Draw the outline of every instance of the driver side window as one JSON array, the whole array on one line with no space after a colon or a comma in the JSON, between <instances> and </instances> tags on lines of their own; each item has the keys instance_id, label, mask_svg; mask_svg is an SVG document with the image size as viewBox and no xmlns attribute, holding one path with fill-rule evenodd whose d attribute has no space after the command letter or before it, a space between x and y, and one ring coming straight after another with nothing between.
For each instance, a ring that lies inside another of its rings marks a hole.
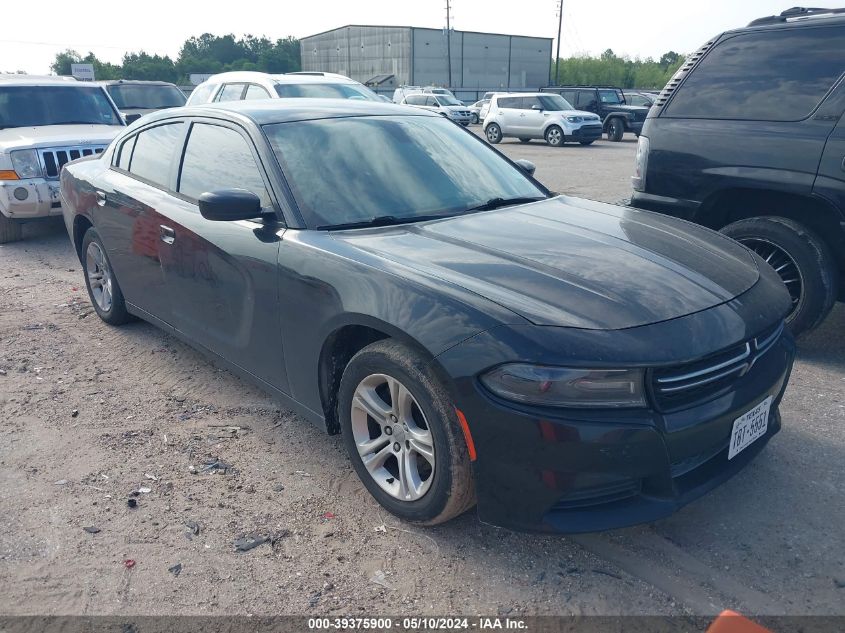
<instances>
[{"instance_id":1,"label":"driver side window","mask_svg":"<svg viewBox=\"0 0 845 633\"><path fill-rule=\"evenodd\" d=\"M248 190L259 196L263 208L271 208L271 201L263 179L261 171L253 156L250 146L244 137L233 129L212 124L194 123L190 132L179 178L178 191L189 198L196 199L203 193L222 189L239 188Z\"/></svg>"}]
</instances>

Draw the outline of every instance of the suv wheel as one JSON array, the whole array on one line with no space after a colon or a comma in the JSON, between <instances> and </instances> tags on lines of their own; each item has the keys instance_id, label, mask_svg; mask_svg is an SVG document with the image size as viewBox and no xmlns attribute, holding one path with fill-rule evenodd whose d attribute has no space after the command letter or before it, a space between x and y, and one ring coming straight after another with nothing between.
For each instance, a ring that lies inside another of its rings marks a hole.
<instances>
[{"instance_id":1,"label":"suv wheel","mask_svg":"<svg viewBox=\"0 0 845 633\"><path fill-rule=\"evenodd\" d=\"M11 219L0 213L0 244L22 240L22 223L15 220Z\"/></svg>"},{"instance_id":2,"label":"suv wheel","mask_svg":"<svg viewBox=\"0 0 845 633\"><path fill-rule=\"evenodd\" d=\"M558 147L563 145L565 141L565 136L562 129L556 125L552 125L545 131L545 139L549 146Z\"/></svg>"},{"instance_id":3,"label":"suv wheel","mask_svg":"<svg viewBox=\"0 0 845 633\"><path fill-rule=\"evenodd\" d=\"M622 119L618 117L613 117L608 124L607 132L609 141L619 142L623 139L624 131L624 123Z\"/></svg>"},{"instance_id":4,"label":"suv wheel","mask_svg":"<svg viewBox=\"0 0 845 633\"><path fill-rule=\"evenodd\" d=\"M430 525L444 522L464 512L475 503L473 478L467 445L458 423L454 406L426 360L405 345L388 339L368 345L353 357L344 371L338 394L338 411L344 443L355 470L368 491L384 508L404 520Z\"/></svg>"},{"instance_id":5,"label":"suv wheel","mask_svg":"<svg viewBox=\"0 0 845 633\"><path fill-rule=\"evenodd\" d=\"M784 282L792 299L793 308L786 321L792 333L797 336L818 326L831 309L835 301L837 293L837 268L827 245L814 233L799 223L786 218L767 216L738 221L723 228L721 232L743 244L756 253L772 266Z\"/></svg>"},{"instance_id":6,"label":"suv wheel","mask_svg":"<svg viewBox=\"0 0 845 633\"><path fill-rule=\"evenodd\" d=\"M478 114L474 113L472 115L472 123L475 124L479 124L479 118Z\"/></svg>"},{"instance_id":7,"label":"suv wheel","mask_svg":"<svg viewBox=\"0 0 845 633\"><path fill-rule=\"evenodd\" d=\"M498 124L494 123L490 123L487 127L485 131L487 140L492 144L498 144L502 140L502 136L501 129Z\"/></svg>"},{"instance_id":8,"label":"suv wheel","mask_svg":"<svg viewBox=\"0 0 845 633\"><path fill-rule=\"evenodd\" d=\"M84 236L82 244L82 262L86 285L92 305L100 318L105 322L112 325L120 325L130 321L131 317L127 311L123 296L102 242L95 228L89 228Z\"/></svg>"}]
</instances>

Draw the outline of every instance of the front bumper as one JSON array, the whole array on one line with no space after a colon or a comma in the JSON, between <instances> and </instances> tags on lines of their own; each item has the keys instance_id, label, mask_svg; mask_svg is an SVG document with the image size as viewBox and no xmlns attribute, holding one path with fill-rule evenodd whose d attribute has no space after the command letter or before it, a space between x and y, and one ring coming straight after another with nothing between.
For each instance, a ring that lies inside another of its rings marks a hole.
<instances>
[{"instance_id":1,"label":"front bumper","mask_svg":"<svg viewBox=\"0 0 845 633\"><path fill-rule=\"evenodd\" d=\"M467 124L473 122L473 118L472 114L462 114L452 113L447 116L452 120L457 123L463 124Z\"/></svg>"},{"instance_id":2,"label":"front bumper","mask_svg":"<svg viewBox=\"0 0 845 633\"><path fill-rule=\"evenodd\" d=\"M600 123L594 124L587 124L573 130L568 134L567 140L580 141L594 141L600 139L602 135L602 127Z\"/></svg>"},{"instance_id":3,"label":"front bumper","mask_svg":"<svg viewBox=\"0 0 845 633\"><path fill-rule=\"evenodd\" d=\"M651 194L639 191L633 191L631 199L630 206L642 209L656 212L692 221L700 207L700 203L696 201L680 199L676 198Z\"/></svg>"},{"instance_id":4,"label":"front bumper","mask_svg":"<svg viewBox=\"0 0 845 633\"><path fill-rule=\"evenodd\" d=\"M30 219L62 214L59 189L59 181L48 180L41 178L35 179L11 180L0 181L0 212L7 217L15 219Z\"/></svg>"}]
</instances>

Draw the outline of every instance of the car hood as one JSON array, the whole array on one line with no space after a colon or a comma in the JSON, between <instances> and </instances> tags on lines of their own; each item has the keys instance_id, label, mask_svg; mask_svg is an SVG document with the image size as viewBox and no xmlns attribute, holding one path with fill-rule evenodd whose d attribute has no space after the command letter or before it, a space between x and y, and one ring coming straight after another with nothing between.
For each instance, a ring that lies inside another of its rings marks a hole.
<instances>
[{"instance_id":1,"label":"car hood","mask_svg":"<svg viewBox=\"0 0 845 633\"><path fill-rule=\"evenodd\" d=\"M9 128L0 130L0 151L8 151L16 149L74 146L90 144L103 145L109 144L113 138L125 128L117 125L106 125L90 124L88 125L59 125L32 127L23 127Z\"/></svg>"},{"instance_id":2,"label":"car hood","mask_svg":"<svg viewBox=\"0 0 845 633\"><path fill-rule=\"evenodd\" d=\"M592 120L601 121L600 117L592 112L575 110L552 111L550 111L550 114L554 114L560 116L560 117L575 116L583 117L586 120Z\"/></svg>"},{"instance_id":3,"label":"car hood","mask_svg":"<svg viewBox=\"0 0 845 633\"><path fill-rule=\"evenodd\" d=\"M623 329L676 318L728 302L754 285L760 276L751 254L745 248L720 234L679 220L647 212L575 198L562 196L538 202L442 220L375 229L335 232L334 237L362 251L411 270L447 282L496 303L535 324L593 329Z\"/></svg>"},{"instance_id":4,"label":"car hood","mask_svg":"<svg viewBox=\"0 0 845 633\"><path fill-rule=\"evenodd\" d=\"M647 113L650 108L645 106L638 106L625 104L623 105L608 105L607 109L615 111L627 112L634 113Z\"/></svg>"}]
</instances>

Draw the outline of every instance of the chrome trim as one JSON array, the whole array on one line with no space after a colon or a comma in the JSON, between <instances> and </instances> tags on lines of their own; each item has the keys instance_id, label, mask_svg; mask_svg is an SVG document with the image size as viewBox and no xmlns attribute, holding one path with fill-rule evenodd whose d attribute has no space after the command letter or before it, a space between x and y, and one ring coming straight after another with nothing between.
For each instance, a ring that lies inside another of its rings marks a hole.
<instances>
[{"instance_id":1,"label":"chrome trim","mask_svg":"<svg viewBox=\"0 0 845 633\"><path fill-rule=\"evenodd\" d=\"M693 388L711 383L719 380L737 372L744 372L748 366L747 362L727 370L726 371L713 375L698 381L682 385L670 387L659 387L659 392L662 394L669 394Z\"/></svg>"},{"instance_id":2,"label":"chrome trim","mask_svg":"<svg viewBox=\"0 0 845 633\"><path fill-rule=\"evenodd\" d=\"M675 376L667 378L659 378L655 381L661 384L679 382L695 378L718 371L724 368L735 364L745 360L751 355L751 347L749 343L745 343L745 352L734 358L723 362L697 371L684 374L680 376Z\"/></svg>"}]
</instances>

